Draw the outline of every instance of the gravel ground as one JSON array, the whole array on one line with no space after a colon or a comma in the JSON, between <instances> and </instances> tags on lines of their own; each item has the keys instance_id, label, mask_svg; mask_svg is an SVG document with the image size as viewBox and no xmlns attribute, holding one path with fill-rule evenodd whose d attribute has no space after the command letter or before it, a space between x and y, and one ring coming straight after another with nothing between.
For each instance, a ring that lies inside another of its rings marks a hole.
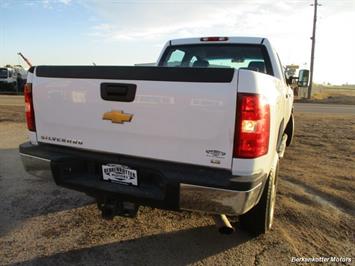
<instances>
[{"instance_id":1,"label":"gravel ground","mask_svg":"<svg viewBox=\"0 0 355 266\"><path fill-rule=\"evenodd\" d=\"M281 161L275 221L273 229L268 234L253 238L238 229L235 234L228 236L218 234L211 218L200 214L185 212L178 213L157 210L146 207L141 208L136 219L116 218L112 221L102 220L93 200L83 194L58 187L50 180L41 180L25 173L20 162L17 148L20 143L26 141L25 123L23 123L23 107L2 105L0 99L0 265L64 265L68 264L83 265L182 265L190 264L201 265L289 265L293 257L350 257L354 263L355 251L355 116L347 115L332 115L300 113L296 115L296 138L293 146L286 151L285 158Z\"/></svg>"}]
</instances>

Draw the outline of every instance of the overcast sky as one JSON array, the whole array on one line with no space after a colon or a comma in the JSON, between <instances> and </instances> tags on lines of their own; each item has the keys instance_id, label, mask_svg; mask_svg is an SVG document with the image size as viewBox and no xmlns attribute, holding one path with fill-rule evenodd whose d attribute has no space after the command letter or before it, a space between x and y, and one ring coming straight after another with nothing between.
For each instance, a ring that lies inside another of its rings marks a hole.
<instances>
[{"instance_id":1,"label":"overcast sky","mask_svg":"<svg viewBox=\"0 0 355 266\"><path fill-rule=\"evenodd\" d=\"M283 64L296 64L309 69L313 9L310 5L313 0L189 0L114 0L110 1L59 0L0 0L0 66L7 64L24 64L16 53L21 51L35 64L90 64L94 62L99 65L127 65L156 61L161 49L166 41L173 38L211 36L257 36L269 38L280 55ZM322 5L319 10L314 80L318 82L330 82L334 84L355 83L355 29L355 0L318 0Z\"/></svg>"}]
</instances>

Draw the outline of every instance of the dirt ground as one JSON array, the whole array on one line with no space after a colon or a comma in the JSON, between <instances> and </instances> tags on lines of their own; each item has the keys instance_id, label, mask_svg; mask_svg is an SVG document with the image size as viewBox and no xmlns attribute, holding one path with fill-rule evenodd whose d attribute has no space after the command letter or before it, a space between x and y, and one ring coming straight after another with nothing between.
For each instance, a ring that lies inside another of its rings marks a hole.
<instances>
[{"instance_id":1,"label":"dirt ground","mask_svg":"<svg viewBox=\"0 0 355 266\"><path fill-rule=\"evenodd\" d=\"M326 86L315 84L312 90L312 99L296 99L296 102L311 103L337 104L355 105L355 85L343 86Z\"/></svg>"},{"instance_id":2,"label":"dirt ground","mask_svg":"<svg viewBox=\"0 0 355 266\"><path fill-rule=\"evenodd\" d=\"M50 180L41 180L25 173L20 163L17 146L26 140L26 133L22 106L8 107L0 103L0 265L134 265L289 265L293 257L347 257L355 260L355 115L296 113L296 137L293 146L288 149L280 166L276 213L273 229L265 235L253 238L238 229L235 234L228 236L218 234L210 217L195 213L183 212L179 213L162 211L145 207L140 209L137 219L116 218L112 221L102 220L93 200L83 194L58 187Z\"/></svg>"}]
</instances>

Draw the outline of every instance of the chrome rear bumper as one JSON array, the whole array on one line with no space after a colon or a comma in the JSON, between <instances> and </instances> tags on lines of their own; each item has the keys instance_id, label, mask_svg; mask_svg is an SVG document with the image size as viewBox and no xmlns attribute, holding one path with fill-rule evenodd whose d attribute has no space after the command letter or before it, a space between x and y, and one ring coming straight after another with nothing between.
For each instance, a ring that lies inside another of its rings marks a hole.
<instances>
[{"instance_id":1,"label":"chrome rear bumper","mask_svg":"<svg viewBox=\"0 0 355 266\"><path fill-rule=\"evenodd\" d=\"M245 213L248 211L259 201L263 187L262 182L250 190L246 191L239 191L222 189L207 187L185 184L180 184L180 209L187 210L200 211L217 214L236 215L240 215Z\"/></svg>"},{"instance_id":2,"label":"chrome rear bumper","mask_svg":"<svg viewBox=\"0 0 355 266\"><path fill-rule=\"evenodd\" d=\"M20 156L25 169L28 173L37 177L39 177L43 179L53 179L53 177L51 169L51 160L21 153L20 152Z\"/></svg>"}]
</instances>

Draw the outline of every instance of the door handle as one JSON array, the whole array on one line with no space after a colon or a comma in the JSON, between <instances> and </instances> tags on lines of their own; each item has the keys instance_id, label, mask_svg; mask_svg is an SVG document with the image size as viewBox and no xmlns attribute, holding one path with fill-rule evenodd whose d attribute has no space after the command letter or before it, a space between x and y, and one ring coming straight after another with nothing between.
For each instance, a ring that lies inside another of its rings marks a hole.
<instances>
[{"instance_id":1,"label":"door handle","mask_svg":"<svg viewBox=\"0 0 355 266\"><path fill-rule=\"evenodd\" d=\"M136 84L118 83L101 83L100 87L101 91L101 98L104 100L111 101L130 102L134 101L136 92Z\"/></svg>"}]
</instances>

